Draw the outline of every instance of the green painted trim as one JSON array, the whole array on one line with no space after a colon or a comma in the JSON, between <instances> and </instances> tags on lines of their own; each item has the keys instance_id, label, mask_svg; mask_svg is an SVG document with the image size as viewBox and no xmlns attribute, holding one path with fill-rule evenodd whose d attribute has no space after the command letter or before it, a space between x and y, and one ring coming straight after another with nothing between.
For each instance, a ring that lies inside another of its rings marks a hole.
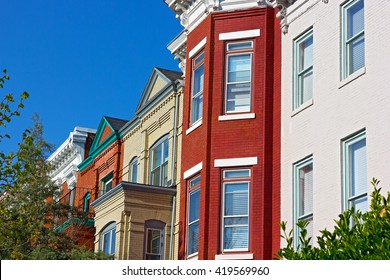
<instances>
[{"instance_id":1,"label":"green painted trim","mask_svg":"<svg viewBox=\"0 0 390 280\"><path fill-rule=\"evenodd\" d=\"M63 224L59 226L54 229L55 232L60 233L64 231L66 229L73 224L78 224L82 223L87 226L92 227L94 227L94 219L89 219L85 222L80 218L71 218L67 220L63 223Z\"/></svg>"}]
</instances>

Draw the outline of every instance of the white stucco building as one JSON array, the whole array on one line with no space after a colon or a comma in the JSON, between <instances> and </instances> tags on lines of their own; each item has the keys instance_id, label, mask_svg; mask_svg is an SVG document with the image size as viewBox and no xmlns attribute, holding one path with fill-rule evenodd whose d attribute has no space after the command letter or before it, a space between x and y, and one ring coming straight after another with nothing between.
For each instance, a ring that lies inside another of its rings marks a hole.
<instances>
[{"instance_id":1,"label":"white stucco building","mask_svg":"<svg viewBox=\"0 0 390 280\"><path fill-rule=\"evenodd\" d=\"M288 222L289 228L300 219L310 220L309 230L315 235L323 228L333 229L334 224L333 220L344 210L352 206L365 211L369 206L370 195L373 189L370 183L373 176L381 180L382 194L390 190L390 147L387 143L390 139L390 102L388 70L390 63L390 20L386 13L390 7L390 1L384 0L373 1L363 0L332 1L324 0L300 0L296 1L269 1L285 5L279 5L282 31L282 79L281 194L281 219Z\"/></svg>"}]
</instances>

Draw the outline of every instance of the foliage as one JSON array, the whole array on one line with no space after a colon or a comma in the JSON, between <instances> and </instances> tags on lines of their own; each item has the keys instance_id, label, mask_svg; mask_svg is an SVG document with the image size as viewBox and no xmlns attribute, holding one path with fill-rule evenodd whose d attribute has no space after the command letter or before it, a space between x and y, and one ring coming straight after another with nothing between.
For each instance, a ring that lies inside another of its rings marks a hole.
<instances>
[{"instance_id":1,"label":"foliage","mask_svg":"<svg viewBox=\"0 0 390 280\"><path fill-rule=\"evenodd\" d=\"M100 254L95 254L78 245L68 235L54 231L55 213L64 213L62 206L55 202L54 198L59 196L59 187L53 182L48 174L51 168L45 157L52 151L52 146L47 143L43 137L43 126L37 114L33 119L34 123L33 128L24 132L22 141L19 146L17 151L6 154L0 151L0 259L98 259L105 258ZM15 107L15 101L12 94L7 94L0 104L0 125L4 128L9 124L14 116L20 116L19 109L23 108L23 100L29 96L25 91L20 97L20 102ZM4 76L0 80L0 88L3 88L4 82L10 78L4 72ZM4 136L10 138L0 130L0 143Z\"/></svg>"},{"instance_id":2,"label":"foliage","mask_svg":"<svg viewBox=\"0 0 390 280\"><path fill-rule=\"evenodd\" d=\"M308 223L304 221L298 223L297 225L300 231L298 250L294 250L293 239L293 230L286 234L286 222L282 222L281 226L283 233L281 237L286 240L287 246L279 250L277 254L280 259L300 260L375 260L390 259L390 209L389 205L390 197L390 192L387 193L387 197L380 194L381 188L378 188L379 180L374 178L371 183L374 188L371 197L370 210L364 213L350 209L341 214L335 222L334 230L330 231L326 229L320 231L321 235L317 237L317 246L311 246L311 237L308 237L306 227Z\"/></svg>"}]
</instances>

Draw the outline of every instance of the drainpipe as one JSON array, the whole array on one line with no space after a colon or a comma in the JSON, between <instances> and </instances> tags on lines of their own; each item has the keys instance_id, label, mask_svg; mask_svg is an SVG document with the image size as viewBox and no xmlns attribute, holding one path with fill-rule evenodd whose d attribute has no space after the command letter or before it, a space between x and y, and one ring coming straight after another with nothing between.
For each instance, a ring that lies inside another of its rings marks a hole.
<instances>
[{"instance_id":1,"label":"drainpipe","mask_svg":"<svg viewBox=\"0 0 390 280\"><path fill-rule=\"evenodd\" d=\"M176 184L176 175L175 173L177 165L177 127L179 108L179 97L178 95L176 83L173 84L174 90L175 106L174 113L173 136L172 159L171 179L172 181L171 186L177 185ZM176 206L176 194L173 198L172 205L171 223L170 240L170 244L169 259L172 260L173 258L173 244L174 240L173 239L175 218Z\"/></svg>"}]
</instances>

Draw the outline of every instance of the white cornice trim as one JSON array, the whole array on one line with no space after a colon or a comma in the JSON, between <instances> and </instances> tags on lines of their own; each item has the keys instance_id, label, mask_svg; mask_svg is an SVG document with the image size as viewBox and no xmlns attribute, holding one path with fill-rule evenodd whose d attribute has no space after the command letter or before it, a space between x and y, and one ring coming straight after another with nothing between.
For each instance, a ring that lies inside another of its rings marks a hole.
<instances>
[{"instance_id":1,"label":"white cornice trim","mask_svg":"<svg viewBox=\"0 0 390 280\"><path fill-rule=\"evenodd\" d=\"M191 58L196 54L206 45L207 41L207 37L205 37L202 41L197 44L193 49L189 51L189 53L188 57Z\"/></svg>"},{"instance_id":2,"label":"white cornice trim","mask_svg":"<svg viewBox=\"0 0 390 280\"><path fill-rule=\"evenodd\" d=\"M257 165L258 161L258 158L256 157L247 157L243 158L239 158L221 159L216 159L214 162L214 167L229 167L242 166Z\"/></svg>"},{"instance_id":3,"label":"white cornice trim","mask_svg":"<svg viewBox=\"0 0 390 280\"><path fill-rule=\"evenodd\" d=\"M232 40L250 38L259 37L260 35L260 29L254 29L252 30L239 31L235 32L221 33L219 35L219 40Z\"/></svg>"},{"instance_id":4,"label":"white cornice trim","mask_svg":"<svg viewBox=\"0 0 390 280\"><path fill-rule=\"evenodd\" d=\"M215 260L253 260L253 254L227 254L225 255L215 255Z\"/></svg>"},{"instance_id":5,"label":"white cornice trim","mask_svg":"<svg viewBox=\"0 0 390 280\"><path fill-rule=\"evenodd\" d=\"M191 177L202 170L202 162L199 163L193 167L184 172L183 178L186 179L190 178Z\"/></svg>"}]
</instances>

